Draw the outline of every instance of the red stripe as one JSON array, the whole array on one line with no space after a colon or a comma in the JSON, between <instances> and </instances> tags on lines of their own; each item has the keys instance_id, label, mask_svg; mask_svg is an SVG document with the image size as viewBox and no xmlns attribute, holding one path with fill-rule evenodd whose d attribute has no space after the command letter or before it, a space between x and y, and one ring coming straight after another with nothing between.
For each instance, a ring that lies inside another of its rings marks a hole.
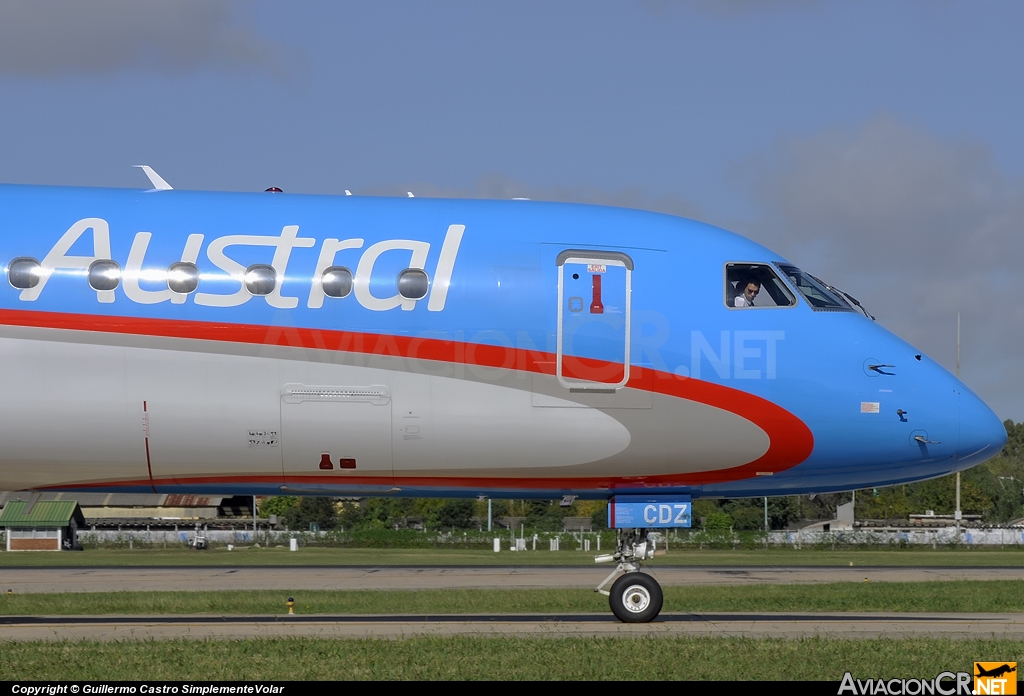
<instances>
[{"instance_id":1,"label":"red stripe","mask_svg":"<svg viewBox=\"0 0 1024 696\"><path fill-rule=\"evenodd\" d=\"M548 352L417 337L287 327L238 324L0 309L0 325L48 328L126 335L148 336L315 349L472 365L554 375L556 356ZM758 472L778 473L797 465L810 455L814 443L811 431L798 417L764 398L725 386L631 365L628 388L667 395L719 408L753 422L769 436L769 450L755 461L728 469L694 473L650 476L615 476L537 479L470 477L405 477L394 480L395 485L482 488L604 488L709 484L753 478ZM179 485L198 484L271 482L271 477L212 477L172 478ZM340 477L288 476L288 483L341 483ZM608 370L610 363L595 360L578 359L587 370ZM377 485L392 483L380 479L345 477L344 482ZM139 485L128 481L106 485Z\"/></svg>"}]
</instances>

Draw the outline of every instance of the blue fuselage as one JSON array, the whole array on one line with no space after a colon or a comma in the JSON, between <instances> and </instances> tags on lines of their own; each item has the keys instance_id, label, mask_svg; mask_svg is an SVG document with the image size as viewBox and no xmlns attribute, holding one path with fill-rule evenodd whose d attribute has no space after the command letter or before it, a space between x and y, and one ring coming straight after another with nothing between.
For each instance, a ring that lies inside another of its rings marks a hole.
<instances>
[{"instance_id":1,"label":"blue fuselage","mask_svg":"<svg viewBox=\"0 0 1024 696\"><path fill-rule=\"evenodd\" d=\"M933 360L850 307L816 308L780 267L781 256L736 234L690 220L633 210L527 201L483 201L111 190L0 186L0 256L10 279L0 290L0 342L10 342L4 368L19 385L28 369L39 388L29 397L6 390L4 411L22 425L0 434L0 486L181 491L320 492L380 489L406 495L607 496L613 492L669 492L732 497L844 490L919 480L966 468L997 454L1005 441L1004 427L980 399ZM96 473L61 472L45 441L63 435L40 425L48 410L46 391L68 389L66 420L89 406L71 368L81 351L100 351L81 364L115 374L101 403L137 424L145 405L146 459L132 470L133 436L114 419L94 425L126 443L109 457L125 462L125 474L102 471L99 456L88 459ZM753 307L736 307L730 268L748 268L777 280L790 305L755 300ZM206 460L158 443L158 414L177 438L193 431L221 455ZM268 383L265 409L231 420L264 396L243 397L245 377ZM172 265L198 271L192 293L168 290ZM322 433L332 421L363 424L337 441ZM349 399L389 409L348 415ZM243 375L224 368L232 357L247 361ZM230 424L223 444L213 430L219 417ZM196 401L174 391L192 379ZM381 388L373 397L348 394L371 384ZM551 460L529 448L533 431ZM266 460L246 472L245 452ZM37 465L55 473L18 478ZM163 381L148 381L151 371L167 368ZM242 430L264 433L243 443ZM355 444L360 428L373 443ZM238 403L217 394L236 389ZM241 452L229 449L236 429Z\"/></svg>"}]
</instances>

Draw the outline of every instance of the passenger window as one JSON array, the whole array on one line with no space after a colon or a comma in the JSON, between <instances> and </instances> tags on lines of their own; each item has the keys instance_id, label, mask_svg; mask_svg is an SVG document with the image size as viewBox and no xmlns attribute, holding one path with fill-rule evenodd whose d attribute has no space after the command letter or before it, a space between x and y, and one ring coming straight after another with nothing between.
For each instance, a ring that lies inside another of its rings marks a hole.
<instances>
[{"instance_id":1,"label":"passenger window","mask_svg":"<svg viewBox=\"0 0 1024 696\"><path fill-rule=\"evenodd\" d=\"M422 299L427 293L429 282L427 274L422 269L405 269L399 274L398 281L398 289L401 296L407 299Z\"/></svg>"},{"instance_id":2,"label":"passenger window","mask_svg":"<svg viewBox=\"0 0 1024 696\"><path fill-rule=\"evenodd\" d=\"M795 305L796 301L790 290L770 266L766 264L730 263L725 266L725 302L728 307L736 309L747 308L786 307Z\"/></svg>"},{"instance_id":3,"label":"passenger window","mask_svg":"<svg viewBox=\"0 0 1024 696\"><path fill-rule=\"evenodd\" d=\"M167 281L169 289L173 292L181 294L189 294L193 292L197 289L199 282L199 272L196 264L185 262L173 263L169 268Z\"/></svg>"},{"instance_id":4,"label":"passenger window","mask_svg":"<svg viewBox=\"0 0 1024 696\"><path fill-rule=\"evenodd\" d=\"M12 260L8 267L8 278L10 283L14 288L23 290L33 288L38 284L41 274L41 267L39 263L36 259L28 257L20 257Z\"/></svg>"},{"instance_id":5,"label":"passenger window","mask_svg":"<svg viewBox=\"0 0 1024 696\"><path fill-rule=\"evenodd\" d=\"M244 277L244 283L245 287L251 294L259 296L265 296L271 294L274 290L276 286L276 272L273 267L263 264L255 264L247 267Z\"/></svg>"},{"instance_id":6,"label":"passenger window","mask_svg":"<svg viewBox=\"0 0 1024 696\"><path fill-rule=\"evenodd\" d=\"M120 281L120 265L115 261L107 259L93 261L88 270L88 282L93 289L99 291L109 291L117 288Z\"/></svg>"},{"instance_id":7,"label":"passenger window","mask_svg":"<svg viewBox=\"0 0 1024 696\"><path fill-rule=\"evenodd\" d=\"M329 297L339 298L343 298L349 295L352 289L353 279L350 269L338 266L333 266L326 269L323 273L321 279L321 284L324 294Z\"/></svg>"}]
</instances>

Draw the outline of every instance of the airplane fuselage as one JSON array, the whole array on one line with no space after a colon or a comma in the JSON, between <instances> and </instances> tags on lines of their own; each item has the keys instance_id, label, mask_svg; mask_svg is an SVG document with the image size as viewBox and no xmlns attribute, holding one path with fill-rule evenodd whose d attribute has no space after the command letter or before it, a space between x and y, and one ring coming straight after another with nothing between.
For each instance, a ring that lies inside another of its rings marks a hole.
<instances>
[{"instance_id":1,"label":"airplane fuselage","mask_svg":"<svg viewBox=\"0 0 1024 696\"><path fill-rule=\"evenodd\" d=\"M1006 437L1000 422L972 392L935 362L842 302L815 308L785 259L748 239L702 223L634 210L525 201L471 201L2 186L0 190L0 252L8 279L0 292L0 489L98 490L216 493L606 498L615 493L685 493L696 497L794 494L887 485L947 474L997 455ZM778 299L741 307L731 298L755 275Z\"/></svg>"}]
</instances>

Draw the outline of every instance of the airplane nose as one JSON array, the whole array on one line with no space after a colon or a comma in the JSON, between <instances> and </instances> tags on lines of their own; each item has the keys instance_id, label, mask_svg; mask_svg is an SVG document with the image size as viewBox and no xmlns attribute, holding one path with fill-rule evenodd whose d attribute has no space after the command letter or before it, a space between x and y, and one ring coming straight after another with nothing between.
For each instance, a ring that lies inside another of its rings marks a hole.
<instances>
[{"instance_id":1,"label":"airplane nose","mask_svg":"<svg viewBox=\"0 0 1024 696\"><path fill-rule=\"evenodd\" d=\"M967 390L960 390L960 434L956 469L962 470L984 461L998 454L1006 443L1007 435L1005 427L992 410L979 398Z\"/></svg>"}]
</instances>

